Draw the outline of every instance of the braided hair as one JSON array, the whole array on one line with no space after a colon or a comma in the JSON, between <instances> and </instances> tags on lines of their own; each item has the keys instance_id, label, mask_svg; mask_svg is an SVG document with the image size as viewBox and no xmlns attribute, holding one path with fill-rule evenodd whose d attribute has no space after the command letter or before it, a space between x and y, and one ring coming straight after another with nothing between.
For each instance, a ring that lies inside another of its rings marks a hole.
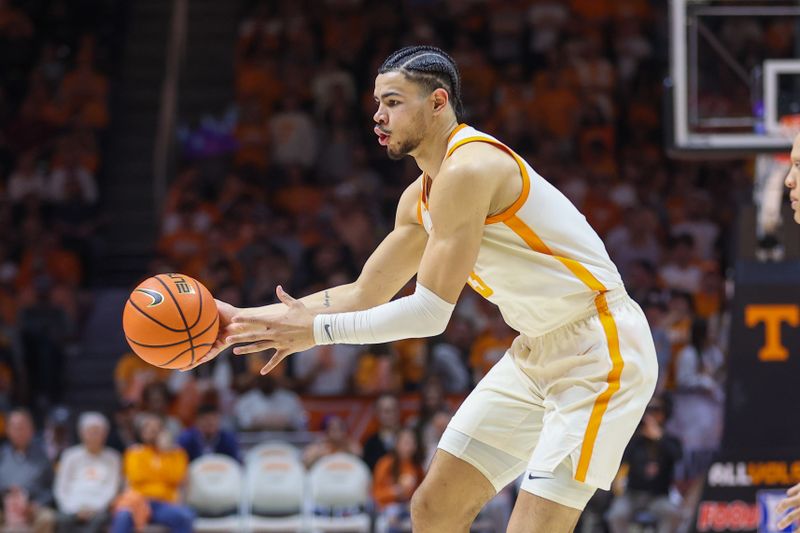
<instances>
[{"instance_id":1,"label":"braided hair","mask_svg":"<svg viewBox=\"0 0 800 533\"><path fill-rule=\"evenodd\" d=\"M441 88L447 90L456 119L460 122L463 115L463 106L461 98L461 81L457 66L452 58L441 49L431 46L409 46L396 51L385 60L378 70L378 74L396 71L402 73L408 78L423 86L428 92L432 92L436 89Z\"/></svg>"}]
</instances>

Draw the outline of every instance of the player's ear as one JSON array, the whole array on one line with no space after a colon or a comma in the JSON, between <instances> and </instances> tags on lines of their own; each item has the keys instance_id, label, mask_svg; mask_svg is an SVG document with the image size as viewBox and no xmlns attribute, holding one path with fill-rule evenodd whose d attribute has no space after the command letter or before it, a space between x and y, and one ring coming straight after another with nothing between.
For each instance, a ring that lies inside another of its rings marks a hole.
<instances>
[{"instance_id":1,"label":"player's ear","mask_svg":"<svg viewBox=\"0 0 800 533\"><path fill-rule=\"evenodd\" d=\"M436 88L432 94L433 100L433 109L434 113L439 113L443 111L446 107L449 100L449 96L446 90L442 88Z\"/></svg>"}]
</instances>

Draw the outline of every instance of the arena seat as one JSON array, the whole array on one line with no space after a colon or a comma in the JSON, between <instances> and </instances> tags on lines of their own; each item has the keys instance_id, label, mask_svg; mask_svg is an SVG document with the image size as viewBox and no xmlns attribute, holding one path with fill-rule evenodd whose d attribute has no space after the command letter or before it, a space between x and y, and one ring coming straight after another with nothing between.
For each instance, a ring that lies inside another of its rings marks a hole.
<instances>
[{"instance_id":1,"label":"arena seat","mask_svg":"<svg viewBox=\"0 0 800 533\"><path fill-rule=\"evenodd\" d=\"M260 459L268 457L290 457L300 460L300 450L291 444L279 441L263 443L252 448L245 454L245 464L249 463L255 459Z\"/></svg>"},{"instance_id":2,"label":"arena seat","mask_svg":"<svg viewBox=\"0 0 800 533\"><path fill-rule=\"evenodd\" d=\"M308 477L311 512L311 531L315 533L322 532L370 532L370 516L367 510L371 477L368 467L357 457L344 453L337 453L319 459L310 470Z\"/></svg>"},{"instance_id":3,"label":"arena seat","mask_svg":"<svg viewBox=\"0 0 800 533\"><path fill-rule=\"evenodd\" d=\"M240 504L242 492L243 476L241 466L229 456L218 454L209 454L198 458L190 464L187 488L186 503L196 511L197 515L194 524L194 530L200 532L218 532L234 531L241 528Z\"/></svg>"},{"instance_id":4,"label":"arena seat","mask_svg":"<svg viewBox=\"0 0 800 533\"><path fill-rule=\"evenodd\" d=\"M251 453L247 455L245 479L246 493L245 498L246 520L246 530L253 532L299 532L304 530L305 518L303 511L305 492L305 469L296 453L283 453L288 449L265 445L260 452Z\"/></svg>"}]
</instances>

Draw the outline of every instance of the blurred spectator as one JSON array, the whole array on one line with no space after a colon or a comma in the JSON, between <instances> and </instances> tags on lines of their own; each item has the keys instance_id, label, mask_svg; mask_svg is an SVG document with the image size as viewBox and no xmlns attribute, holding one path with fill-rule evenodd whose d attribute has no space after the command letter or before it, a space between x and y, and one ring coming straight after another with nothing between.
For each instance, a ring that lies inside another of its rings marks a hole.
<instances>
[{"instance_id":1,"label":"blurred spectator","mask_svg":"<svg viewBox=\"0 0 800 533\"><path fill-rule=\"evenodd\" d=\"M353 378L353 386L356 393L361 395L392 394L400 392L403 386L402 377L399 367L398 353L392 344L380 344L366 347L359 355Z\"/></svg>"},{"instance_id":2,"label":"blurred spectator","mask_svg":"<svg viewBox=\"0 0 800 533\"><path fill-rule=\"evenodd\" d=\"M79 418L78 427L81 443L66 450L60 462L54 484L54 491L59 510L59 533L104 533L111 518L110 506L120 487L121 475L121 465L119 453L105 446L109 430L108 420L101 414L96 412L84 412Z\"/></svg>"},{"instance_id":3,"label":"blurred spectator","mask_svg":"<svg viewBox=\"0 0 800 533\"><path fill-rule=\"evenodd\" d=\"M56 520L51 489L53 477L52 467L43 450L34 441L34 424L30 413L23 409L15 409L9 414L7 428L8 442L0 447L0 493L3 499L4 516L0 516L0 524L23 526L30 526L34 533L53 533Z\"/></svg>"},{"instance_id":4,"label":"blurred spectator","mask_svg":"<svg viewBox=\"0 0 800 533\"><path fill-rule=\"evenodd\" d=\"M378 429L364 442L363 453L363 458L370 470L374 470L376 464L381 457L394 449L400 425L400 409L399 402L396 396L386 394L379 397L375 403L375 412L378 423Z\"/></svg>"},{"instance_id":5,"label":"blurred spectator","mask_svg":"<svg viewBox=\"0 0 800 533\"><path fill-rule=\"evenodd\" d=\"M642 207L635 207L628 210L625 216L625 223L610 230L605 241L609 254L617 266L623 279L627 281L629 272L634 261L645 261L654 265L659 263L661 254L661 247L657 238L658 222L656 215L652 210Z\"/></svg>"},{"instance_id":6,"label":"blurred spectator","mask_svg":"<svg viewBox=\"0 0 800 533\"><path fill-rule=\"evenodd\" d=\"M361 457L362 453L362 447L354 440L349 436L345 422L342 418L331 414L324 419L322 428L324 432L322 438L315 442L308 445L303 452L303 462L308 469L318 460L323 457L336 453L342 452Z\"/></svg>"},{"instance_id":7,"label":"blurred spectator","mask_svg":"<svg viewBox=\"0 0 800 533\"><path fill-rule=\"evenodd\" d=\"M66 341L71 334L73 325L63 308L54 305L52 298L52 288L47 278L39 278L36 282L34 302L20 311L19 326L22 344L25 354L25 373L31 381L31 393L38 406L51 405L61 400L64 350Z\"/></svg>"},{"instance_id":8,"label":"blurred spectator","mask_svg":"<svg viewBox=\"0 0 800 533\"><path fill-rule=\"evenodd\" d=\"M9 178L7 194L9 200L13 203L18 204L30 197L34 197L39 199L43 199L48 191L47 183L43 174L37 166L36 152L31 150L20 155L15 169Z\"/></svg>"},{"instance_id":9,"label":"blurred spectator","mask_svg":"<svg viewBox=\"0 0 800 533\"><path fill-rule=\"evenodd\" d=\"M52 285L62 284L72 287L78 287L83 278L83 269L80 259L76 253L63 247L60 234L53 232L46 232L32 235L35 240L28 240L24 251L20 260L17 284L21 286L28 286L41 291L40 297L46 296Z\"/></svg>"},{"instance_id":10,"label":"blurred spectator","mask_svg":"<svg viewBox=\"0 0 800 533\"><path fill-rule=\"evenodd\" d=\"M136 413L136 408L134 403L123 399L124 400L120 400L113 413L113 424L108 439L108 443L110 447L120 453L124 452L128 448L134 445L137 441L134 421Z\"/></svg>"},{"instance_id":11,"label":"blurred spectator","mask_svg":"<svg viewBox=\"0 0 800 533\"><path fill-rule=\"evenodd\" d=\"M424 455L424 466L426 470L429 468L437 449L440 440L452 417L451 411L447 409L441 408L435 412L431 418L429 423L419 438L419 446Z\"/></svg>"},{"instance_id":12,"label":"blurred spectator","mask_svg":"<svg viewBox=\"0 0 800 533\"><path fill-rule=\"evenodd\" d=\"M721 379L724 363L724 355L710 334L707 322L701 319L695 319L692 324L690 342L676 354L676 386L673 395L673 416L668 427L682 442L683 450L683 477L688 480L694 480L701 476L710 463L713 454L719 446L722 433L724 394Z\"/></svg>"},{"instance_id":13,"label":"blurred spectator","mask_svg":"<svg viewBox=\"0 0 800 533\"><path fill-rule=\"evenodd\" d=\"M676 466L681 457L681 445L679 440L665 432L664 426L669 416L668 407L661 398L654 398L645 412L641 426L630 442L625 452L621 471L628 479L623 492L615 498L608 514L608 521L612 533L627 533L630 529L630 524L644 513L648 513L656 518L658 523L658 533L670 533L676 531L681 515L680 509L670 500L669 493L674 479Z\"/></svg>"},{"instance_id":14,"label":"blurred spectator","mask_svg":"<svg viewBox=\"0 0 800 533\"><path fill-rule=\"evenodd\" d=\"M191 533L195 513L188 507L180 504L180 487L185 483L188 466L188 457L183 449L175 445L173 436L165 427L161 417L148 413L142 413L137 418L136 425L141 444L127 449L123 457L123 471L125 479L132 493L147 500L146 523L165 525L174 533ZM111 533L133 533L136 518L142 519L134 510L136 506L118 506L112 521Z\"/></svg>"},{"instance_id":15,"label":"blurred spectator","mask_svg":"<svg viewBox=\"0 0 800 533\"><path fill-rule=\"evenodd\" d=\"M640 303L645 302L654 297L658 298L662 292L664 292L658 276L658 271L656 265L646 260L636 260L629 264L624 281L626 290L634 300Z\"/></svg>"},{"instance_id":16,"label":"blurred spectator","mask_svg":"<svg viewBox=\"0 0 800 533\"><path fill-rule=\"evenodd\" d=\"M107 105L108 95L108 80L104 75L95 70L93 65L94 51L94 40L86 35L82 40L78 54L76 68L66 74L62 80L59 90L59 94L67 120L71 120L78 124L98 129L106 127L109 119Z\"/></svg>"},{"instance_id":17,"label":"blurred spectator","mask_svg":"<svg viewBox=\"0 0 800 533\"><path fill-rule=\"evenodd\" d=\"M413 429L406 428L398 431L395 449L382 457L375 466L372 492L380 512L386 518L389 532L406 531L401 525L410 518L409 502L413 493L422 481L424 473L419 455L419 449L416 435Z\"/></svg>"},{"instance_id":18,"label":"blurred spectator","mask_svg":"<svg viewBox=\"0 0 800 533\"><path fill-rule=\"evenodd\" d=\"M618 225L622 219L622 211L610 196L611 190L611 178L608 174L594 173L590 175L589 185L591 192L585 199L580 209L588 221L601 238L604 238L610 230Z\"/></svg>"},{"instance_id":19,"label":"blurred spectator","mask_svg":"<svg viewBox=\"0 0 800 533\"><path fill-rule=\"evenodd\" d=\"M318 132L310 115L302 109L300 100L296 95L287 92L281 103L281 110L273 115L268 124L272 143L272 158L275 163L283 166L298 165L304 168L310 168L316 160L318 142L317 138Z\"/></svg>"},{"instance_id":20,"label":"blurred spectator","mask_svg":"<svg viewBox=\"0 0 800 533\"><path fill-rule=\"evenodd\" d=\"M506 324L502 316L496 310L490 316L487 326L478 336L473 343L469 358L470 365L473 375L473 381L476 383L486 375L496 362L500 360L511 345L517 334Z\"/></svg>"},{"instance_id":21,"label":"blurred spectator","mask_svg":"<svg viewBox=\"0 0 800 533\"><path fill-rule=\"evenodd\" d=\"M427 454L430 450L430 446L435 439L434 435L441 434L438 427L443 415L449 415L450 410L444 392L443 384L437 378L430 376L423 384L420 390L420 395L421 403L417 418L412 421L417 432L418 441L423 448L423 453Z\"/></svg>"},{"instance_id":22,"label":"blurred spectator","mask_svg":"<svg viewBox=\"0 0 800 533\"><path fill-rule=\"evenodd\" d=\"M664 326L667 308L662 299L654 295L643 302L642 307L648 321L656 350L658 365L658 379L655 392L655 395L659 395L665 391L668 376L670 372L672 359L672 347L667 329Z\"/></svg>"},{"instance_id":23,"label":"blurred spectator","mask_svg":"<svg viewBox=\"0 0 800 533\"><path fill-rule=\"evenodd\" d=\"M57 406L51 410L46 419L44 429L42 433L43 446L48 459L54 464L58 464L62 454L65 450L72 446L75 442L71 425L71 414L68 408L64 406Z\"/></svg>"},{"instance_id":24,"label":"blurred spectator","mask_svg":"<svg viewBox=\"0 0 800 533\"><path fill-rule=\"evenodd\" d=\"M157 381L166 382L170 374L170 370L156 367L148 363L129 350L119 358L114 371L114 379L117 397L126 402L138 403L142 401L142 391L149 384Z\"/></svg>"},{"instance_id":25,"label":"blurred spectator","mask_svg":"<svg viewBox=\"0 0 800 533\"><path fill-rule=\"evenodd\" d=\"M85 205L92 205L97 201L98 195L97 186L93 174L83 166L75 152L66 152L64 156L63 165L53 169L49 177L47 186L50 200L56 204L65 204L72 195L77 196Z\"/></svg>"},{"instance_id":26,"label":"blurred spectator","mask_svg":"<svg viewBox=\"0 0 800 533\"><path fill-rule=\"evenodd\" d=\"M670 258L666 265L662 266L659 273L667 288L684 291L692 295L699 290L702 276L702 271L696 258L694 237L685 233L672 237L670 245Z\"/></svg>"},{"instance_id":27,"label":"blurred spectator","mask_svg":"<svg viewBox=\"0 0 800 533\"><path fill-rule=\"evenodd\" d=\"M436 376L444 386L447 393L462 393L468 390L471 383L471 379L467 368L465 364L466 354L461 348L463 342L469 335L469 326L467 322L457 317L452 317L443 335L433 340L429 349L429 360L426 365L428 375Z\"/></svg>"},{"instance_id":28,"label":"blurred spectator","mask_svg":"<svg viewBox=\"0 0 800 533\"><path fill-rule=\"evenodd\" d=\"M298 430L304 428L305 424L304 410L299 398L295 392L279 387L273 374L256 376L251 382L251 388L237 399L233 409L237 427L249 431L277 431Z\"/></svg>"},{"instance_id":29,"label":"blurred spectator","mask_svg":"<svg viewBox=\"0 0 800 533\"><path fill-rule=\"evenodd\" d=\"M171 434L174 440L182 429L180 421L172 415L172 396L166 384L160 381L155 381L145 386L142 393L141 411L157 415L162 421L166 430Z\"/></svg>"},{"instance_id":30,"label":"blurred spectator","mask_svg":"<svg viewBox=\"0 0 800 533\"><path fill-rule=\"evenodd\" d=\"M673 225L671 229L673 235L687 234L692 236L698 258L702 260L713 259L715 246L720 232L718 225L711 220L711 213L712 203L711 199L706 191L694 190L686 200L686 219Z\"/></svg>"},{"instance_id":31,"label":"blurred spectator","mask_svg":"<svg viewBox=\"0 0 800 533\"><path fill-rule=\"evenodd\" d=\"M358 346L343 345L339 344L317 346L293 356L294 375L298 382L298 388L303 393L317 396L336 395L342 395L349 392L352 378L355 370L359 350Z\"/></svg>"},{"instance_id":32,"label":"blurred spectator","mask_svg":"<svg viewBox=\"0 0 800 533\"><path fill-rule=\"evenodd\" d=\"M182 431L178 438L178 444L186 451L190 462L204 454L213 453L227 455L238 461L240 460L239 444L235 433L221 428L221 415L216 405L207 403L199 405L195 426Z\"/></svg>"}]
</instances>

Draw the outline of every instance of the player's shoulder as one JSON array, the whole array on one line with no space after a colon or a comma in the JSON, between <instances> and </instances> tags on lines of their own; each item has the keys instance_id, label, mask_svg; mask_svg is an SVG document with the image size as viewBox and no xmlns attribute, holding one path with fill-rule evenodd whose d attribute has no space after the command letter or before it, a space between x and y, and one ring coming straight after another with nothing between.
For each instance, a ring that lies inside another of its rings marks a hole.
<instances>
[{"instance_id":1,"label":"player's shoulder","mask_svg":"<svg viewBox=\"0 0 800 533\"><path fill-rule=\"evenodd\" d=\"M491 178L506 172L516 173L520 170L517 162L511 152L495 141L487 137L485 142L477 141L468 143L460 146L449 155L442 164L441 172L450 173L455 172L472 176L476 178Z\"/></svg>"},{"instance_id":2,"label":"player's shoulder","mask_svg":"<svg viewBox=\"0 0 800 533\"><path fill-rule=\"evenodd\" d=\"M496 186L499 176L516 176L520 170L514 157L511 153L500 146L491 142L471 142L458 147L444 160L439 175L450 176L463 182L467 181L477 186L483 184Z\"/></svg>"}]
</instances>

